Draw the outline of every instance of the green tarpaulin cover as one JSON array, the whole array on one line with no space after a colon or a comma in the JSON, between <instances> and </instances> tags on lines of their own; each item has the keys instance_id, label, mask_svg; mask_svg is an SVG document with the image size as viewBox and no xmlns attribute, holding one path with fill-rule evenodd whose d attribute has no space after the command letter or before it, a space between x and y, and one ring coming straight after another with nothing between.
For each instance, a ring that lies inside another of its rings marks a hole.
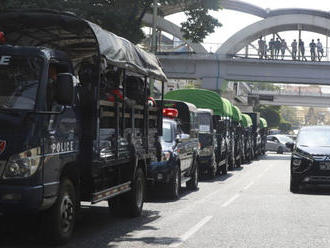
<instances>
[{"instance_id":1,"label":"green tarpaulin cover","mask_svg":"<svg viewBox=\"0 0 330 248\"><path fill-rule=\"evenodd\" d=\"M268 126L266 119L260 117L260 128L267 128Z\"/></svg>"},{"instance_id":2,"label":"green tarpaulin cover","mask_svg":"<svg viewBox=\"0 0 330 248\"><path fill-rule=\"evenodd\" d=\"M251 127L253 125L251 117L247 114L242 114L242 119L241 124L242 122L243 127L248 128L246 127Z\"/></svg>"},{"instance_id":3,"label":"green tarpaulin cover","mask_svg":"<svg viewBox=\"0 0 330 248\"><path fill-rule=\"evenodd\" d=\"M215 92L207 90L201 89L179 89L181 90L170 91L165 95L165 99L170 100L175 100L187 102L194 104L198 108L202 108L211 109L214 111L214 115L217 115L225 117L232 117L233 115L232 104L228 100L221 97Z\"/></svg>"},{"instance_id":4,"label":"green tarpaulin cover","mask_svg":"<svg viewBox=\"0 0 330 248\"><path fill-rule=\"evenodd\" d=\"M242 118L242 114L240 110L237 106L233 106L232 111L233 109L233 119L234 121L241 122Z\"/></svg>"}]
</instances>

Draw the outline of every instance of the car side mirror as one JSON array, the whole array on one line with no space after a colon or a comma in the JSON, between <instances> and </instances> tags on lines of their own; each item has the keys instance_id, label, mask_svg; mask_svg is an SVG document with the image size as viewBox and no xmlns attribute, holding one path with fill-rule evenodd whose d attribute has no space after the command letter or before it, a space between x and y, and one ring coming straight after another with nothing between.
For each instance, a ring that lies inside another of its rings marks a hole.
<instances>
[{"instance_id":1,"label":"car side mirror","mask_svg":"<svg viewBox=\"0 0 330 248\"><path fill-rule=\"evenodd\" d=\"M58 73L57 76L55 87L55 100L56 100L58 104L65 106L72 106L74 97L74 88L73 75L70 73Z\"/></svg>"}]
</instances>

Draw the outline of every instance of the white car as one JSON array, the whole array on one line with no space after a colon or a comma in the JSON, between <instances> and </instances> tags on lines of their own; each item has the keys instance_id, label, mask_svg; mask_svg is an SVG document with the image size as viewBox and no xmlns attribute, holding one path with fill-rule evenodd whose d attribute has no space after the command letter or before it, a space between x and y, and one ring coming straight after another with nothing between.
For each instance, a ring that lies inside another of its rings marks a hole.
<instances>
[{"instance_id":1,"label":"white car","mask_svg":"<svg viewBox=\"0 0 330 248\"><path fill-rule=\"evenodd\" d=\"M266 151L274 151L278 153L278 154L282 154L284 152L290 152L292 151L291 147L293 147L294 141L289 137L285 135L269 135L267 136Z\"/></svg>"}]
</instances>

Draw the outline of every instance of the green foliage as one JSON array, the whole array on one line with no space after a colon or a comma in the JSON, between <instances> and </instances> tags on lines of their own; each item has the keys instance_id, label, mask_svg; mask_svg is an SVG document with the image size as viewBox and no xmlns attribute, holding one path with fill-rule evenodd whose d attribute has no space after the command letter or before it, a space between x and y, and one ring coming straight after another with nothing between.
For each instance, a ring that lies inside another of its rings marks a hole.
<instances>
[{"instance_id":1,"label":"green foliage","mask_svg":"<svg viewBox=\"0 0 330 248\"><path fill-rule=\"evenodd\" d=\"M28 1L24 0L2 0L0 4L0 11L5 11L9 9L28 8L46 8L73 12L80 16L98 24L104 28L118 35L126 38L135 43L139 42L145 37L141 29L142 25L142 19L147 12L152 12L152 4L153 0L96 0L92 1L88 0L32 0ZM214 28L220 25L219 22L208 14L208 10L218 10L220 7L220 0L158 0L161 5L180 5L185 10L188 17L187 22L183 23L183 27L184 37L196 41L202 41L209 33L214 31Z\"/></svg>"},{"instance_id":2,"label":"green foliage","mask_svg":"<svg viewBox=\"0 0 330 248\"><path fill-rule=\"evenodd\" d=\"M250 83L250 87L251 85L252 89L259 90L268 90L275 91L280 90L280 87L273 84L274 83L264 82L253 82L255 83Z\"/></svg>"},{"instance_id":3,"label":"green foliage","mask_svg":"<svg viewBox=\"0 0 330 248\"><path fill-rule=\"evenodd\" d=\"M265 118L268 124L269 128L278 128L280 124L281 120L280 111L280 106L270 106L260 105L262 106L258 106L255 110L256 112L260 112L260 115L264 118Z\"/></svg>"},{"instance_id":4,"label":"green foliage","mask_svg":"<svg viewBox=\"0 0 330 248\"><path fill-rule=\"evenodd\" d=\"M288 122L282 122L279 124L279 128L282 132L287 133L291 130L292 130L292 125Z\"/></svg>"}]
</instances>

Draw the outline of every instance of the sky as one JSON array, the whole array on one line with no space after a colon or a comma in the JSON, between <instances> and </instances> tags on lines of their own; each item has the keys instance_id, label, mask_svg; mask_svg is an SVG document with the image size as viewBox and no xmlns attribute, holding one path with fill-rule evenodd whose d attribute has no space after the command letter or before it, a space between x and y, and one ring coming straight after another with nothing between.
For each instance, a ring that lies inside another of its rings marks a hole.
<instances>
[{"instance_id":1,"label":"sky","mask_svg":"<svg viewBox=\"0 0 330 248\"><path fill-rule=\"evenodd\" d=\"M217 28L215 32L206 37L203 43L204 46L208 51L215 52L215 50L229 38L234 34L243 28L260 20L261 18L247 14L235 11L227 10L221 10L217 12L211 12L211 15L216 18L221 22L223 26L221 28ZM313 0L315 1L307 0L241 0L265 9L294 8L304 8L321 10L326 11L330 11L330 0ZM307 47L312 38L315 39L320 38L322 43L325 44L326 38L321 36L317 34L312 34L309 32L303 32L302 37L305 41L305 46L307 43ZM170 20L178 25L185 20L185 15L182 13L178 13L167 17L166 19ZM288 33L280 33L281 36L284 36L289 45L293 39L298 37L298 32L290 32Z\"/></svg>"}]
</instances>

